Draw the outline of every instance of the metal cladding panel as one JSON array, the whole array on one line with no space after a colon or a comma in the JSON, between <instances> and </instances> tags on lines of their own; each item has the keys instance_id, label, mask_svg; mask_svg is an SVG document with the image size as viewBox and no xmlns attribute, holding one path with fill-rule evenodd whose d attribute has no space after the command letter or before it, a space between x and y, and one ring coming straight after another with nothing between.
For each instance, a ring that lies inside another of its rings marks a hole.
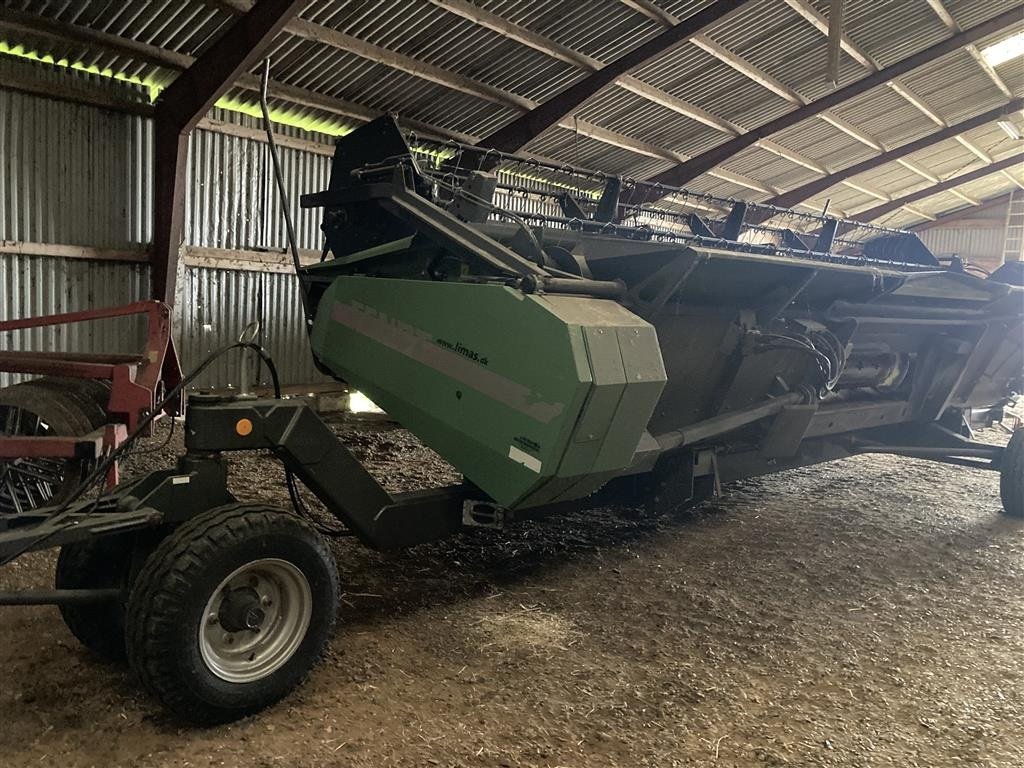
<instances>
[{"instance_id":1,"label":"metal cladding panel","mask_svg":"<svg viewBox=\"0 0 1024 768\"><path fill-rule=\"evenodd\" d=\"M715 40L736 53L751 64L773 75L808 100L818 99L833 88L828 78L827 41L825 36L791 9L776 0L762 0L744 7L737 16L734 24L728 24L713 34ZM839 85L845 85L863 75L864 69L848 55L840 58Z\"/></svg>"},{"instance_id":2,"label":"metal cladding panel","mask_svg":"<svg viewBox=\"0 0 1024 768\"><path fill-rule=\"evenodd\" d=\"M486 0L482 5L492 12L502 15L560 44L604 62L614 61L625 53L662 32L661 25L636 12L617 0L542 0L538 2L525 2L521 0ZM705 6L708 2L689 2L691 9L683 15L690 15Z\"/></svg>"},{"instance_id":3,"label":"metal cladding panel","mask_svg":"<svg viewBox=\"0 0 1024 768\"><path fill-rule=\"evenodd\" d=\"M40 256L0 254L0 320L4 320L114 306L146 298L148 290L148 266L138 263L110 262ZM0 333L0 349L16 350L93 352L133 352L142 348L145 322L141 317L100 320L68 325ZM31 377L0 373L0 387Z\"/></svg>"},{"instance_id":4,"label":"metal cladding panel","mask_svg":"<svg viewBox=\"0 0 1024 768\"><path fill-rule=\"evenodd\" d=\"M577 111L579 118L647 143L670 149L692 142L695 136L707 130L706 126L642 97L620 88L609 88L602 91Z\"/></svg>"},{"instance_id":5,"label":"metal cladding panel","mask_svg":"<svg viewBox=\"0 0 1024 768\"><path fill-rule=\"evenodd\" d=\"M247 324L258 319L262 325L257 341L265 347L273 358L283 385L288 386L330 381L315 369L306 336L300 298L295 277L290 274L191 267L186 269L175 318L179 336L179 350L185 369L191 369L212 352L235 341ZM222 388L240 386L240 353L229 353L215 361L194 383L193 388ZM264 368L257 377L254 357L250 362L252 374L250 381L270 385L269 372Z\"/></svg>"},{"instance_id":6,"label":"metal cladding panel","mask_svg":"<svg viewBox=\"0 0 1024 768\"><path fill-rule=\"evenodd\" d=\"M1001 259L1005 232L1003 227L976 228L932 227L918 233L921 240L935 255L940 257L958 255L973 261L980 261L986 264L999 263Z\"/></svg>"},{"instance_id":7,"label":"metal cladding panel","mask_svg":"<svg viewBox=\"0 0 1024 768\"><path fill-rule=\"evenodd\" d=\"M983 3L973 0L945 0L944 4L962 28L967 28L980 23L994 14L1002 12L1013 6L1014 0L988 0Z\"/></svg>"},{"instance_id":8,"label":"metal cladding panel","mask_svg":"<svg viewBox=\"0 0 1024 768\"><path fill-rule=\"evenodd\" d=\"M986 108L993 108L1005 102L1006 98L972 56L966 50L962 49L934 63L922 67L902 77L903 83L948 122L955 123ZM1019 74L1014 80L1020 81Z\"/></svg>"},{"instance_id":9,"label":"metal cladding panel","mask_svg":"<svg viewBox=\"0 0 1024 768\"><path fill-rule=\"evenodd\" d=\"M290 274L196 268L186 268L181 299L175 313L176 340L183 368L188 372L212 351L235 341L245 324L259 318L263 324L260 340L273 357L284 385L312 384L330 381L314 368L304 328L302 311L295 278ZM116 306L148 297L149 271L147 264L4 254L0 254L0 320ZM141 318L120 318L0 334L0 349L84 352L135 352L143 347L146 322ZM219 359L196 381L194 388L224 388L239 385L239 363L236 355ZM0 373L0 387L28 378ZM258 379L263 384L271 383L266 369Z\"/></svg>"},{"instance_id":10,"label":"metal cladding panel","mask_svg":"<svg viewBox=\"0 0 1024 768\"><path fill-rule=\"evenodd\" d=\"M894 145L898 145L920 137L936 129L935 124L915 107L890 88L883 86L879 86L834 108L833 113L878 141Z\"/></svg>"},{"instance_id":11,"label":"metal cladding panel","mask_svg":"<svg viewBox=\"0 0 1024 768\"><path fill-rule=\"evenodd\" d=\"M1004 194L1008 194L1018 186L1004 175L996 173L976 180L967 184L961 185L958 190L976 200L990 200ZM944 209L935 209L935 213L942 213ZM1011 175L1016 175L1019 179L1019 171L1015 174L1011 171Z\"/></svg>"},{"instance_id":12,"label":"metal cladding panel","mask_svg":"<svg viewBox=\"0 0 1024 768\"><path fill-rule=\"evenodd\" d=\"M199 0L125 0L121 2L52 2L17 3L24 9L57 21L93 28L156 46L168 48L195 55L201 52L216 38L224 23L232 17ZM148 77L158 69L154 66L140 63L127 56L102 53L69 40L64 50L52 52L86 64Z\"/></svg>"},{"instance_id":13,"label":"metal cladding panel","mask_svg":"<svg viewBox=\"0 0 1024 768\"><path fill-rule=\"evenodd\" d=\"M681 100L696 104L717 116L739 124L744 127L750 127L774 118L788 111L793 107L786 101L694 45L688 44L670 50L635 71L634 76L671 94ZM683 146L681 150L691 154L695 151L695 147ZM715 131L716 135L725 136Z\"/></svg>"},{"instance_id":14,"label":"metal cladding panel","mask_svg":"<svg viewBox=\"0 0 1024 768\"><path fill-rule=\"evenodd\" d=\"M880 66L885 67L943 40L950 34L944 24L925 2L908 3L897 0L858 0L848 3L844 11L844 30L854 43L870 51ZM818 7L827 11L827 3L818 2ZM986 13L985 19L996 14Z\"/></svg>"},{"instance_id":15,"label":"metal cladding panel","mask_svg":"<svg viewBox=\"0 0 1024 768\"><path fill-rule=\"evenodd\" d=\"M313 4L303 16L309 19L400 53L537 101L545 100L569 85L578 74L573 67L450 12L427 0L379 0L372 4ZM394 23L399 17L403 23Z\"/></svg>"},{"instance_id":16,"label":"metal cladding panel","mask_svg":"<svg viewBox=\"0 0 1024 768\"><path fill-rule=\"evenodd\" d=\"M822 119L803 121L794 127L781 132L771 137L771 141L784 147L818 162L823 166L832 170L840 169L861 161L878 154L876 150L870 148L836 128Z\"/></svg>"},{"instance_id":17,"label":"metal cladding panel","mask_svg":"<svg viewBox=\"0 0 1024 768\"><path fill-rule=\"evenodd\" d=\"M764 180L763 187L780 189L789 189L819 176L813 172L758 146L754 145L743 150L721 164L718 168L752 178ZM752 200L762 199L763 194L758 191L749 190L743 195Z\"/></svg>"},{"instance_id":18,"label":"metal cladding panel","mask_svg":"<svg viewBox=\"0 0 1024 768\"><path fill-rule=\"evenodd\" d=\"M380 112L397 112L406 117L448 127L465 132L491 130L518 114L518 110L440 85L434 82L330 46L318 41L302 40L289 47L295 52L277 62L274 68L275 76L290 84L351 101Z\"/></svg>"},{"instance_id":19,"label":"metal cladding panel","mask_svg":"<svg viewBox=\"0 0 1024 768\"><path fill-rule=\"evenodd\" d=\"M141 117L0 89L0 240L81 245L119 249L137 248L151 238L151 193L149 169L152 161L152 130L148 120ZM43 71L0 57L0 83L5 72Z\"/></svg>"},{"instance_id":20,"label":"metal cladding panel","mask_svg":"<svg viewBox=\"0 0 1024 768\"><path fill-rule=\"evenodd\" d=\"M559 159L564 162L586 168L593 168L597 163L601 163L601 169L607 173L620 174L637 178L647 178L674 165L670 160L649 157L628 149L614 147L570 130L557 128L547 131L526 146L527 151Z\"/></svg>"},{"instance_id":21,"label":"metal cladding panel","mask_svg":"<svg viewBox=\"0 0 1024 768\"><path fill-rule=\"evenodd\" d=\"M120 249L138 249L151 239L152 126L148 119L0 89L0 240ZM210 351L233 341L249 319L262 318L265 339L285 384L326 382L311 363L294 276L287 274L187 268L176 324L182 363L187 371ZM194 134L186 215L186 244L217 248L280 249L287 244L266 143L203 130ZM145 264L35 256L0 255L3 319L125 304L148 296L148 268ZM3 334L0 348L94 352L141 349L142 322L133 320L109 321ZM320 249L319 212L298 208L300 193L328 186L330 157L281 146L280 153L300 248ZM221 359L196 384L219 388L238 384L238 364ZM30 71L36 77L53 71L0 56L0 72ZM109 87L109 81L72 71L59 77L89 80L96 87ZM257 122L217 110L212 117L254 127ZM0 373L0 386L18 380ZM277 126L281 133L300 135L298 130Z\"/></svg>"},{"instance_id":22,"label":"metal cladding panel","mask_svg":"<svg viewBox=\"0 0 1024 768\"><path fill-rule=\"evenodd\" d=\"M280 197L274 180L269 148L266 143L213 131L198 130L191 136L186 193L186 215L185 238L187 245L232 249L284 249L287 245L284 222L280 212ZM319 228L320 211L300 208L299 200L301 193L328 188L331 157L288 147L278 149L299 248L319 250L323 241Z\"/></svg>"}]
</instances>

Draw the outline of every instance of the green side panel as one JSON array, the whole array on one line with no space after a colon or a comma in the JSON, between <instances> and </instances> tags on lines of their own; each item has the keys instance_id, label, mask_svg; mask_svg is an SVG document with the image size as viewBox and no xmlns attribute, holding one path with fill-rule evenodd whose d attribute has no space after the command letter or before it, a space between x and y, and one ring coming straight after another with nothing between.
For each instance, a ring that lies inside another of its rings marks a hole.
<instances>
[{"instance_id":1,"label":"green side panel","mask_svg":"<svg viewBox=\"0 0 1024 768\"><path fill-rule=\"evenodd\" d=\"M667 379L661 356L660 347L654 327L646 324L630 327L617 327L616 334L623 368L628 380L607 433L618 438L605 440L594 467L593 471L605 471L616 470L629 464L636 449L643 430L635 431L635 425L639 423L646 427L659 400Z\"/></svg>"},{"instance_id":2,"label":"green side panel","mask_svg":"<svg viewBox=\"0 0 1024 768\"><path fill-rule=\"evenodd\" d=\"M559 475L569 477L589 473L603 446L611 423L625 388L625 375L614 329L602 327L584 327L583 332L593 377L593 384L559 469Z\"/></svg>"},{"instance_id":3,"label":"green side panel","mask_svg":"<svg viewBox=\"0 0 1024 768\"><path fill-rule=\"evenodd\" d=\"M661 358L653 328L613 301L580 297L531 295L500 285L339 276L322 296L311 335L317 357L340 377L359 388L498 503L510 508L534 505L556 496L569 498L590 493L605 480L596 474L627 468L665 380L656 381L651 366L639 372L626 368L622 341L640 337L653 347L645 352Z\"/></svg>"}]
</instances>

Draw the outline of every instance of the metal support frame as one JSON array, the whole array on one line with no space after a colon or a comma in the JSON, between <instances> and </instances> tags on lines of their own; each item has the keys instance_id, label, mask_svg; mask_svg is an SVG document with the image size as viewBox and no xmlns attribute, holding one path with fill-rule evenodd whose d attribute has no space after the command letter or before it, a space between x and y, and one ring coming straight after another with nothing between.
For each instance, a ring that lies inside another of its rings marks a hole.
<instances>
[{"instance_id":1,"label":"metal support frame","mask_svg":"<svg viewBox=\"0 0 1024 768\"><path fill-rule=\"evenodd\" d=\"M408 493L389 494L352 454L323 421L305 404L272 399L205 402L193 396L188 413L186 447L192 454L204 455L234 450L270 449L364 544L381 549L404 547L449 535L461 529L463 501L481 494L468 484ZM252 427L249 433L236 427L246 419Z\"/></svg>"},{"instance_id":2,"label":"metal support frame","mask_svg":"<svg viewBox=\"0 0 1024 768\"><path fill-rule=\"evenodd\" d=\"M184 227L184 195L189 133L233 83L254 64L285 25L307 3L302 0L258 0L250 11L244 14L162 93L155 106L154 117L154 222L151 279L153 296L170 304L174 304L177 265Z\"/></svg>"},{"instance_id":3,"label":"metal support frame","mask_svg":"<svg viewBox=\"0 0 1024 768\"><path fill-rule=\"evenodd\" d=\"M181 371L172 337L170 307L161 301L148 300L114 307L0 321L0 333L140 315L147 317L146 343L139 354L81 353L26 351L0 351L0 371L6 372L110 380L111 396L106 408L113 421L123 422L132 430L154 405L156 393L162 382L169 390L181 381ZM42 438L16 438L22 441L38 440ZM180 412L180 404L173 411ZM16 439L4 437L4 441Z\"/></svg>"}]
</instances>

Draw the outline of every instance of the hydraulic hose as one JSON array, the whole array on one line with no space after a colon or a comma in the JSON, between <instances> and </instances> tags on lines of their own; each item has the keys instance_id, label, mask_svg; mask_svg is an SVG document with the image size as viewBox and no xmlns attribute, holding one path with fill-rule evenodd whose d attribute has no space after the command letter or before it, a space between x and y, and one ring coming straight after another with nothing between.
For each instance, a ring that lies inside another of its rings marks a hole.
<instances>
[{"instance_id":1,"label":"hydraulic hose","mask_svg":"<svg viewBox=\"0 0 1024 768\"><path fill-rule=\"evenodd\" d=\"M172 403L179 398L184 389L191 383L218 358L235 349L249 349L256 353L268 367L273 384L275 397L281 398L280 381L276 367L270 355L261 347L251 342L234 342L215 351L209 355L174 387L154 407L120 445L108 454L55 510L45 521L52 530L30 541L20 550L0 560L0 566L5 565L62 530L58 524L77 512L71 510L71 505L97 484L114 464L127 453L134 442L141 437L156 418Z\"/></svg>"}]
</instances>

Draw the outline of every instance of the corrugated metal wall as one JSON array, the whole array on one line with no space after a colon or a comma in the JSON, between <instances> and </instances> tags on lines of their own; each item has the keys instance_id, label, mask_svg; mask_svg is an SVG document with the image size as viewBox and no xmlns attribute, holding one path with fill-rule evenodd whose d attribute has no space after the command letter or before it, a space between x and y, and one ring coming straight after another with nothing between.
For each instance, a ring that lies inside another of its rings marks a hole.
<instances>
[{"instance_id":1,"label":"corrugated metal wall","mask_svg":"<svg viewBox=\"0 0 1024 768\"><path fill-rule=\"evenodd\" d=\"M284 249L287 244L284 220L281 212L279 195L273 178L269 147L264 142L200 129L193 134L190 147L186 201L186 243L206 247L245 249ZM287 147L278 148L297 240L299 248L318 250L322 245L319 211L298 207L301 194L328 188L330 157ZM216 109L216 119L256 127L250 119Z\"/></svg>"},{"instance_id":2,"label":"corrugated metal wall","mask_svg":"<svg viewBox=\"0 0 1024 768\"><path fill-rule=\"evenodd\" d=\"M183 359L197 363L214 350L236 339L246 325L257 319L261 322L260 342L272 356L284 384L289 385L326 381L313 366L306 335L301 323L302 309L295 279L289 274L189 267L186 271L177 319L182 330L179 349ZM205 388L239 384L240 361L237 356L229 355L220 358L196 380L196 386ZM267 372L263 371L259 377L260 383L269 383Z\"/></svg>"},{"instance_id":3,"label":"corrugated metal wall","mask_svg":"<svg viewBox=\"0 0 1024 768\"><path fill-rule=\"evenodd\" d=\"M138 300L147 294L149 277L147 265L37 256L6 255L0 255L0 319L10 319L35 315L68 312L90 307L112 306ZM27 349L45 351L112 352L141 350L144 340L144 321L140 318L124 318L11 332L0 334L0 349ZM0 387L16 382L25 377L0 374Z\"/></svg>"},{"instance_id":4,"label":"corrugated metal wall","mask_svg":"<svg viewBox=\"0 0 1024 768\"><path fill-rule=\"evenodd\" d=\"M152 127L147 119L86 106L3 90L0 76L0 240L124 249L141 248L151 239ZM246 323L257 318L263 322L263 341L274 356L284 383L291 385L326 381L312 366L293 274L187 267L176 314L179 349L186 369L198 363L209 351L234 340ZM186 221L186 245L232 249L281 249L287 244L266 143L207 130L197 130L191 143ZM0 319L125 303L147 296L148 268L141 264L0 254ZM0 347L84 351L138 349L141 325L120 321L103 321L90 328L0 334ZM280 153L300 248L321 248L318 212L298 209L300 194L326 188L331 159L323 154L282 147ZM64 72L0 57L0 72L30 69L32 76L87 78L95 88L121 88L105 79ZM203 387L238 384L238 362L233 360L214 365L198 383ZM212 118L256 128L258 121L217 110ZM280 132L305 138L310 135L284 127ZM0 373L0 386L13 381Z\"/></svg>"},{"instance_id":5,"label":"corrugated metal wall","mask_svg":"<svg viewBox=\"0 0 1024 768\"><path fill-rule=\"evenodd\" d=\"M151 233L151 196L139 181L149 176L139 170L151 167L152 128L143 118L8 91L0 89L0 239L91 246L118 249L136 247L148 241Z\"/></svg>"},{"instance_id":6,"label":"corrugated metal wall","mask_svg":"<svg viewBox=\"0 0 1024 768\"><path fill-rule=\"evenodd\" d=\"M989 269L994 269L1001 262L1005 232L1004 226L960 228L952 227L933 227L919 232L920 239L936 256L945 257L956 255L963 257L974 263Z\"/></svg>"},{"instance_id":7,"label":"corrugated metal wall","mask_svg":"<svg viewBox=\"0 0 1024 768\"><path fill-rule=\"evenodd\" d=\"M256 319L261 322L260 342L271 354L285 385L314 384L328 380L314 368L301 318L301 305L295 280L292 274L192 267L185 268L176 315L178 351L187 370L212 351L236 339L246 325ZM0 256L0 320L124 304L147 297L149 284L148 265L41 256L4 255ZM133 352L141 349L146 335L142 318L122 318L0 334L0 349L91 352ZM220 360L197 379L195 387L203 388L239 385L239 358L229 357ZM18 382L26 377L0 373L0 387ZM261 384L271 383L265 370L257 378Z\"/></svg>"}]
</instances>

